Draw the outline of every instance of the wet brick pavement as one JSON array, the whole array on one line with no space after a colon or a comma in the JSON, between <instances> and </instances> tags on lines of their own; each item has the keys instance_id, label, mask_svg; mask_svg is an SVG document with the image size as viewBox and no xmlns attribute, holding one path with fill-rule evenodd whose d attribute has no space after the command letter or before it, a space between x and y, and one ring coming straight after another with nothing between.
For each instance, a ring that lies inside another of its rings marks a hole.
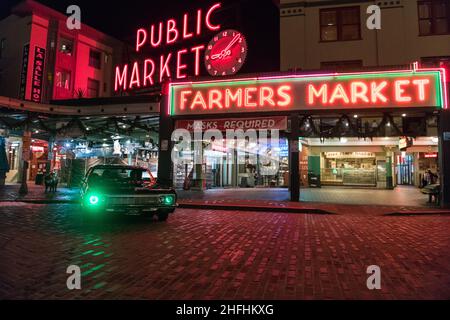
<instances>
[{"instance_id":1,"label":"wet brick pavement","mask_svg":"<svg viewBox=\"0 0 450 320\"><path fill-rule=\"evenodd\" d=\"M95 222L83 222L76 204L56 204L50 205L3 202L0 211L0 298L65 299L268 299L450 299L450 217L435 215L425 216L391 217L354 212L336 215L322 215L178 209L165 223L133 218L111 218ZM66 268L71 264L80 265L82 272L82 289L71 291L66 288ZM373 264L381 266L382 290L368 290L366 286L366 267Z\"/></svg>"}]
</instances>

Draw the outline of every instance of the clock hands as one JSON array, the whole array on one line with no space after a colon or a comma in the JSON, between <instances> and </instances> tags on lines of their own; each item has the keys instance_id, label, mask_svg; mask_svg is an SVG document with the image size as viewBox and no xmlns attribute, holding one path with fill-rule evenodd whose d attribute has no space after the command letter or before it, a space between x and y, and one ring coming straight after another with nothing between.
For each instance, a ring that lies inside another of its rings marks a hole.
<instances>
[{"instance_id":1,"label":"clock hands","mask_svg":"<svg viewBox=\"0 0 450 320\"><path fill-rule=\"evenodd\" d=\"M214 60L218 59L222 59L232 54L230 49L236 42L240 40L241 35L239 34L237 34L227 46L226 48L222 50L219 54L215 54L211 56L211 59Z\"/></svg>"}]
</instances>

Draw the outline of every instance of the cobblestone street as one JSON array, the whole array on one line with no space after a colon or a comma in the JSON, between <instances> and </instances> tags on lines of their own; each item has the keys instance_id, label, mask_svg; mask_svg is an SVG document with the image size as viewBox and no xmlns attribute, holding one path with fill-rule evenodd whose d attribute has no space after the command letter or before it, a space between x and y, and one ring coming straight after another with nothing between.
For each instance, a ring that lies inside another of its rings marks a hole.
<instances>
[{"instance_id":1,"label":"cobblestone street","mask_svg":"<svg viewBox=\"0 0 450 320\"><path fill-rule=\"evenodd\" d=\"M30 298L35 299L95 299L99 298L150 299L418 299L450 299L450 217L436 215L399 217L350 213L335 215L320 215L178 209L165 223L133 218L110 218L97 222L83 223L76 204L59 204L47 205L4 202L0 211L0 299ZM80 265L82 272L82 289L70 291L66 286L66 269L71 264ZM366 268L370 265L380 265L382 290L368 290Z\"/></svg>"}]
</instances>

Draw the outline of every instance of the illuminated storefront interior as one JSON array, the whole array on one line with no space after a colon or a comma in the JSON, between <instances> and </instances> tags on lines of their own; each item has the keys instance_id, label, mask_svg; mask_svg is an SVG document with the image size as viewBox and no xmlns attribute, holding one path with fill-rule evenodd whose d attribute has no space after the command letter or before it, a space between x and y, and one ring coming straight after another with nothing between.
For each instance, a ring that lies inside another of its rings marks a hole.
<instances>
[{"instance_id":1,"label":"illuminated storefront interior","mask_svg":"<svg viewBox=\"0 0 450 320\"><path fill-rule=\"evenodd\" d=\"M241 156L239 149L232 149L218 145L211 139L202 139L202 164L196 166L188 161L173 168L174 185L178 188L185 186L187 179L194 188L204 189L219 187L290 187L291 152L299 152L300 186L337 186L383 188L391 189L398 185L420 185L426 170L439 174L438 157L438 110L447 108L445 73L443 69L411 70L381 71L341 74L315 74L274 76L173 83L169 85L167 112L174 119L174 129L194 130L194 121L200 121L201 130L214 129L224 132L223 122L228 121L232 123L274 118L286 116L286 127L276 127L280 134L275 158L261 153L256 148ZM270 163L278 163L279 169L274 175L261 178L258 172ZM291 146L293 116L298 118L298 147ZM239 156L249 158L254 153L256 161L237 164ZM404 145L405 138L409 143Z\"/></svg>"}]
</instances>

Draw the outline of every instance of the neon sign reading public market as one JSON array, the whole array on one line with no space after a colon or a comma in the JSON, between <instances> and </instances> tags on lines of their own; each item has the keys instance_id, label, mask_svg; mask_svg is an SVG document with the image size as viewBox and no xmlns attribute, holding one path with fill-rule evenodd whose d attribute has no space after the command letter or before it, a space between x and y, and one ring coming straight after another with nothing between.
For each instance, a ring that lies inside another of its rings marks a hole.
<instances>
[{"instance_id":1,"label":"neon sign reading public market","mask_svg":"<svg viewBox=\"0 0 450 320\"><path fill-rule=\"evenodd\" d=\"M187 70L189 66L194 66L194 75L199 76L200 72L201 52L205 50L205 44L200 44L189 48L184 48L177 51L163 54L158 57L149 57L141 61L136 61L129 65L116 66L115 71L115 91L122 90L129 90L151 86L162 81L166 78L179 79L183 79L187 77ZM139 53L146 48L155 49L168 47L182 40L190 40L201 36L205 30L216 31L220 29L221 25L214 22L213 17L217 10L221 7L221 3L217 3L209 7L205 12L199 8L193 16L186 12L181 20L172 19L152 25L148 28L137 29L135 51ZM173 62L175 68L170 69ZM195 23L191 22L195 19Z\"/></svg>"},{"instance_id":2,"label":"neon sign reading public market","mask_svg":"<svg viewBox=\"0 0 450 320\"><path fill-rule=\"evenodd\" d=\"M188 115L255 112L273 112L297 110L343 109L422 107L446 108L445 69L409 70L336 74L294 75L283 76L196 82L173 83L169 85L169 96L168 111L170 115Z\"/></svg>"}]
</instances>

